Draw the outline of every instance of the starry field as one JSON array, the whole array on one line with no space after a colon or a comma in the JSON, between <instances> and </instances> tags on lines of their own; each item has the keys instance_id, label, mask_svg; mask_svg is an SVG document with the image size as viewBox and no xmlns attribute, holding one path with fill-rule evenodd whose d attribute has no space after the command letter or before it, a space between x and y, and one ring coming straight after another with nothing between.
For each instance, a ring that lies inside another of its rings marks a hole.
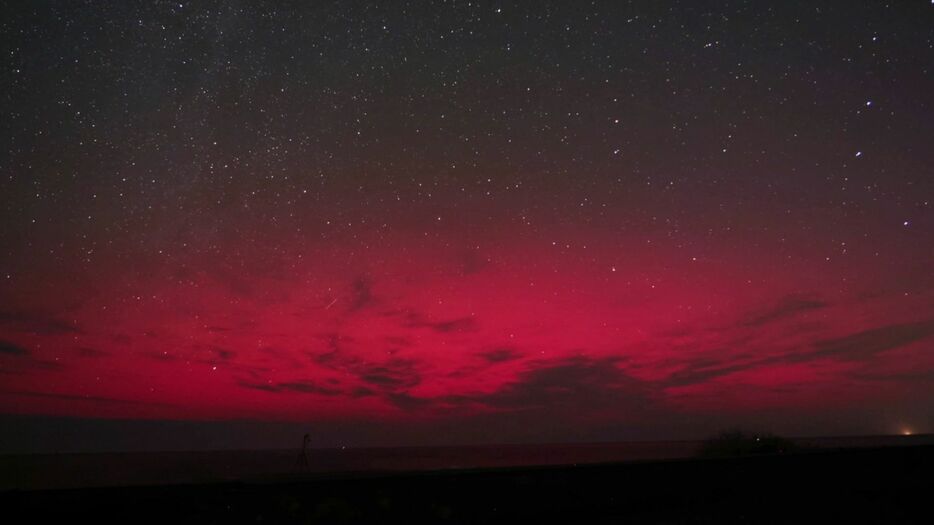
<instances>
[{"instance_id":1,"label":"starry field","mask_svg":"<svg viewBox=\"0 0 934 525\"><path fill-rule=\"evenodd\" d=\"M316 428L315 445L386 445L697 438L730 424L800 435L932 432L934 423L934 7L927 1L333 2L4 2L0 24L4 87L0 99L0 409L7 422L39 417L39 427L100 421L99 439L106 444L122 423L175 422L184 428L252 425L248 445L265 447L264 424Z\"/></svg>"}]
</instances>

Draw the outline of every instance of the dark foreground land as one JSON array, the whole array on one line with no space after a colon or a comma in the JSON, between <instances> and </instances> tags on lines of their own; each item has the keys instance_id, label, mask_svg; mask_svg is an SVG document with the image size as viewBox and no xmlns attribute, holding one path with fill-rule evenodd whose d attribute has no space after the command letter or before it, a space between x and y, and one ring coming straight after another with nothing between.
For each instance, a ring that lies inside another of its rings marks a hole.
<instances>
[{"instance_id":1,"label":"dark foreground land","mask_svg":"<svg viewBox=\"0 0 934 525\"><path fill-rule=\"evenodd\" d=\"M501 522L630 523L676 523L689 522L794 523L822 521L826 523L934 523L931 476L934 471L934 445L811 452L798 454L725 459L660 461L622 464L535 467L382 474L347 474L253 482L34 491L7 491L0 493L4 521L56 520L68 522L114 520L129 523L149 522L358 523L405 522L472 523Z\"/></svg>"}]
</instances>

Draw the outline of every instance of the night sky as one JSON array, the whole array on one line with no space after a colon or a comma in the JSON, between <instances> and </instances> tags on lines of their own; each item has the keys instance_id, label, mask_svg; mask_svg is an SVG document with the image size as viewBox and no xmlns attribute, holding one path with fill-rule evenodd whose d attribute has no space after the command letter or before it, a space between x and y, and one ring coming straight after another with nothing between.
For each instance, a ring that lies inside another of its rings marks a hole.
<instances>
[{"instance_id":1,"label":"night sky","mask_svg":"<svg viewBox=\"0 0 934 525\"><path fill-rule=\"evenodd\" d=\"M17 428L84 428L105 447L124 429L159 428L185 443L185 432L237 433L238 445L267 446L281 429L310 429L315 445L429 444L696 438L733 425L796 435L934 432L934 6L931 1L883 1L343 2L4 2L0 19L3 89L0 97L0 408L7 436Z\"/></svg>"}]
</instances>

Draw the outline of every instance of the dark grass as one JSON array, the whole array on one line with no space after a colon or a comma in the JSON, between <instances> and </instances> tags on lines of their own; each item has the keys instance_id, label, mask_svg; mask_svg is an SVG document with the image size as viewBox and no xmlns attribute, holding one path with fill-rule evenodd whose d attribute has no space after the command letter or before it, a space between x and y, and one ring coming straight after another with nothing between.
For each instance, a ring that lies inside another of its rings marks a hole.
<instances>
[{"instance_id":1,"label":"dark grass","mask_svg":"<svg viewBox=\"0 0 934 525\"><path fill-rule=\"evenodd\" d=\"M239 522L264 523L528 523L549 522L576 523L797 523L821 521L828 523L931 523L929 476L934 466L934 446L918 446L815 451L722 458L678 460L580 466L510 468L365 475L345 474L338 476L254 482L41 491L6 491L0 497L6 521L31 521L40 520L143 523L216 523Z\"/></svg>"}]
</instances>

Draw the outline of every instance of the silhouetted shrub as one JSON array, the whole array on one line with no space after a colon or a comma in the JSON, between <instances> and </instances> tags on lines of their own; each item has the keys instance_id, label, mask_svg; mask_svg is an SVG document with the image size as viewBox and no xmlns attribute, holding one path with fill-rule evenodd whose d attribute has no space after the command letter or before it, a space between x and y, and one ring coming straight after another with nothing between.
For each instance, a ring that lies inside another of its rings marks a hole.
<instances>
[{"instance_id":1,"label":"silhouetted shrub","mask_svg":"<svg viewBox=\"0 0 934 525\"><path fill-rule=\"evenodd\" d=\"M751 434L738 430L724 432L714 437L704 441L698 453L699 457L713 458L724 457L735 457L780 454L800 451L801 447L789 439L770 434Z\"/></svg>"}]
</instances>

